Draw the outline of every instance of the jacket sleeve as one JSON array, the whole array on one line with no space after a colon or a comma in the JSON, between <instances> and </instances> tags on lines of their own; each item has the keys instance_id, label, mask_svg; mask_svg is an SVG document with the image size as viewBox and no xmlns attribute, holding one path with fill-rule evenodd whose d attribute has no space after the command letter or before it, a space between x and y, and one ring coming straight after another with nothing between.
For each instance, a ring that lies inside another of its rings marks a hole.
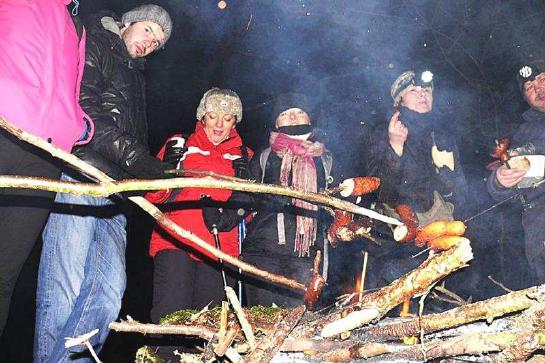
<instances>
[{"instance_id":1,"label":"jacket sleeve","mask_svg":"<svg viewBox=\"0 0 545 363\"><path fill-rule=\"evenodd\" d=\"M501 201L515 194L514 188L506 188L500 185L496 178L497 167L496 169L492 171L487 181L487 188L488 192L492 198L496 201Z\"/></svg>"},{"instance_id":2,"label":"jacket sleeve","mask_svg":"<svg viewBox=\"0 0 545 363\"><path fill-rule=\"evenodd\" d=\"M139 178L165 178L164 170L168 169L164 163L149 154L148 146L135 137L122 131L117 125L115 115L120 113L115 108L107 110L105 104L108 97L113 97L106 87L104 76L104 62L100 56L100 50L96 42L92 39L88 39L86 50L86 63L81 87L80 104L85 111L93 120L95 129L93 140L86 146L91 148L102 157L117 165L128 173Z\"/></svg>"},{"instance_id":3,"label":"jacket sleeve","mask_svg":"<svg viewBox=\"0 0 545 363\"><path fill-rule=\"evenodd\" d=\"M150 202L156 204L164 203L169 199L173 192L173 189L167 189L165 190L160 190L149 192L145 194L145 198ZM163 145L156 156L158 160L162 160L164 156L166 145L172 138L171 136ZM177 136L176 134L172 137Z\"/></svg>"},{"instance_id":4,"label":"jacket sleeve","mask_svg":"<svg viewBox=\"0 0 545 363\"><path fill-rule=\"evenodd\" d=\"M378 193L378 199L382 202L388 202L397 199L397 190L402 178L403 156L399 157L390 146L387 139L387 135L383 132L376 132L369 135L369 143L368 156L366 162L366 168L368 176L374 176L380 178L381 182L381 186Z\"/></svg>"},{"instance_id":5,"label":"jacket sleeve","mask_svg":"<svg viewBox=\"0 0 545 363\"><path fill-rule=\"evenodd\" d=\"M461 161L460 153L458 148L455 143L454 147L455 167L454 174L455 172L453 184L455 211L455 217L460 219L468 216L473 213L472 209L474 206L469 203L469 190L467 182Z\"/></svg>"}]
</instances>

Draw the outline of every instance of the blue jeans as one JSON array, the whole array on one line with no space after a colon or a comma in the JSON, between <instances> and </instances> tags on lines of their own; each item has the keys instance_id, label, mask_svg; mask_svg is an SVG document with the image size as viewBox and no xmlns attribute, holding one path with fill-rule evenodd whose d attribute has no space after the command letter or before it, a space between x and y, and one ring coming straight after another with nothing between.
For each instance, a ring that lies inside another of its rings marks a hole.
<instances>
[{"instance_id":1,"label":"blue jeans","mask_svg":"<svg viewBox=\"0 0 545 363\"><path fill-rule=\"evenodd\" d=\"M38 278L36 325L34 351L34 362L92 362L83 345L67 349L64 347L65 337L76 337L98 328L100 332L89 340L96 351L100 351L109 333L108 324L117 318L126 284L125 261L126 235L126 218L110 199L57 193L56 207L65 209L62 213L56 212L51 214L43 234L43 245ZM64 174L60 179L71 181L75 180Z\"/></svg>"}]
</instances>

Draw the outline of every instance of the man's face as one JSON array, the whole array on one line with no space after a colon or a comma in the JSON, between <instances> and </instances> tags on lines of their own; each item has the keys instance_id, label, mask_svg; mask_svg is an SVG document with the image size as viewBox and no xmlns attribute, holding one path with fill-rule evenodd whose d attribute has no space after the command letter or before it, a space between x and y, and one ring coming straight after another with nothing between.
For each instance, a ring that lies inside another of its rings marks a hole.
<instances>
[{"instance_id":1,"label":"man's face","mask_svg":"<svg viewBox=\"0 0 545 363\"><path fill-rule=\"evenodd\" d=\"M299 108L292 108L286 110L282 112L277 116L276 123L276 127L290 126L303 125L310 125L310 119L307 113Z\"/></svg>"},{"instance_id":2,"label":"man's face","mask_svg":"<svg viewBox=\"0 0 545 363\"><path fill-rule=\"evenodd\" d=\"M432 111L433 97L433 89L428 87L424 88L417 86L410 86L403 96L401 101L401 105L415 112L422 113L426 113Z\"/></svg>"},{"instance_id":3,"label":"man's face","mask_svg":"<svg viewBox=\"0 0 545 363\"><path fill-rule=\"evenodd\" d=\"M524 83L524 96L528 104L533 108L541 112L545 112L545 72L540 74L532 81L528 81Z\"/></svg>"},{"instance_id":4,"label":"man's face","mask_svg":"<svg viewBox=\"0 0 545 363\"><path fill-rule=\"evenodd\" d=\"M217 112L207 112L204 117L203 122L205 132L210 142L214 145L218 145L229 137L230 131L236 127L236 116L231 114L225 114Z\"/></svg>"},{"instance_id":5,"label":"man's face","mask_svg":"<svg viewBox=\"0 0 545 363\"><path fill-rule=\"evenodd\" d=\"M143 58L162 46L164 42L165 36L161 27L157 24L151 21L139 21L125 26L121 32L121 36L127 48L128 52L132 58Z\"/></svg>"}]
</instances>

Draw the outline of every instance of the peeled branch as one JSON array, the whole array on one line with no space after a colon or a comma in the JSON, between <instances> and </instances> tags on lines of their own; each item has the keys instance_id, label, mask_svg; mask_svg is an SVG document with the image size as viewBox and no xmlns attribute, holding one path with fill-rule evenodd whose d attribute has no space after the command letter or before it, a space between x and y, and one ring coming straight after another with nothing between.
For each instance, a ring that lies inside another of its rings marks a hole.
<instances>
[{"instance_id":1,"label":"peeled branch","mask_svg":"<svg viewBox=\"0 0 545 363\"><path fill-rule=\"evenodd\" d=\"M373 192L377 190L380 186L380 179L376 177L359 177L353 178L346 179L339 185L340 191L340 195L344 197L355 196L359 196Z\"/></svg>"},{"instance_id":2,"label":"peeled branch","mask_svg":"<svg viewBox=\"0 0 545 363\"><path fill-rule=\"evenodd\" d=\"M466 227L464 223L460 221L448 221L442 220L438 221L432 222L421 228L417 233L416 238L416 242L417 246L422 246L427 243L439 237L446 236L460 236L464 234Z\"/></svg>"}]
</instances>

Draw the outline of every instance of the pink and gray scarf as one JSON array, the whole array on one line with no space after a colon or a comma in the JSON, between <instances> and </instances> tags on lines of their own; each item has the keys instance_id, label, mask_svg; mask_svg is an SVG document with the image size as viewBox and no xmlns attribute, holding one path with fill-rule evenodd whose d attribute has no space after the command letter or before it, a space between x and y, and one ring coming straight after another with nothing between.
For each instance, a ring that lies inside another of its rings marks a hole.
<instances>
[{"instance_id":1,"label":"pink and gray scarf","mask_svg":"<svg viewBox=\"0 0 545 363\"><path fill-rule=\"evenodd\" d=\"M291 186L296 189L308 192L317 192L317 176L316 167L313 158L321 156L325 150L324 145L318 142L312 142L291 137L283 133L275 132L271 132L270 141L271 149L282 159L280 175L280 181L282 186L289 186L289 176L292 175ZM310 246L314 245L316 238L317 223L315 218L297 215L296 220L296 234L294 248L300 257L309 255ZM293 203L295 207L310 210L318 210L317 206L302 200L294 198ZM278 228L280 233L280 229L284 230L284 226L279 224Z\"/></svg>"}]
</instances>

